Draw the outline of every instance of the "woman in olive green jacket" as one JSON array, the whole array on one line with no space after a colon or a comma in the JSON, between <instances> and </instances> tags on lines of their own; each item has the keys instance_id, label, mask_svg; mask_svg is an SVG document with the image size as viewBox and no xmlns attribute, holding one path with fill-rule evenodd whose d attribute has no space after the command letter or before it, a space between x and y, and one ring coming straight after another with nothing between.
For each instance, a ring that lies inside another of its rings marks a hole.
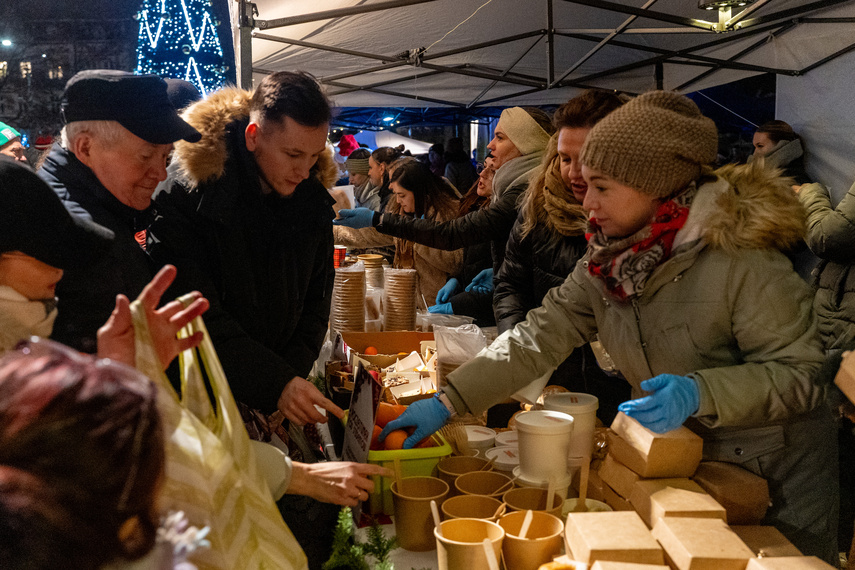
<instances>
[{"instance_id":1,"label":"woman in olive green jacket","mask_svg":"<svg viewBox=\"0 0 855 570\"><path fill-rule=\"evenodd\" d=\"M595 333L631 385L636 398L618 408L656 432L665 432L685 424L705 439L704 458L736 463L768 480L772 503L763 522L774 525L802 550L831 562L836 559L837 470L833 418L824 403L825 388L812 380L823 359L808 288L781 252L803 236L804 212L786 181L753 165L726 168L714 174L706 166L716 157L716 128L687 97L659 91L643 95L608 115L590 131L580 156L588 189L583 206L590 212L588 252L565 282L547 293L542 306L471 361L449 375L449 384L437 398L413 405L390 429L416 424L415 438L439 426L452 412L481 411L556 367L574 348L592 340Z\"/></svg>"}]
</instances>

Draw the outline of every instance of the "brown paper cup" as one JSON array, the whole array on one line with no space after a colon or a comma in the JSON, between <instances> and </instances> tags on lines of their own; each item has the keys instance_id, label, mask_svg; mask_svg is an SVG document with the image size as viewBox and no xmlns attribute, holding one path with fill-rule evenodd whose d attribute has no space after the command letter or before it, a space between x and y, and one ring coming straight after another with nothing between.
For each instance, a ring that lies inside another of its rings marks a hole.
<instances>
[{"instance_id":1,"label":"brown paper cup","mask_svg":"<svg viewBox=\"0 0 855 570\"><path fill-rule=\"evenodd\" d=\"M442 512L446 520L461 518L473 518L490 520L495 522L494 515L502 504L502 501L492 497L477 495L461 495L453 497L447 498L442 506Z\"/></svg>"},{"instance_id":2,"label":"brown paper cup","mask_svg":"<svg viewBox=\"0 0 855 570\"><path fill-rule=\"evenodd\" d=\"M437 471L438 477L447 483L451 490L451 496L459 494L455 486L455 482L458 476L464 473L480 470L486 466L488 461L482 458L465 456L453 456L441 459L437 465ZM491 466L488 470L492 470Z\"/></svg>"},{"instance_id":3,"label":"brown paper cup","mask_svg":"<svg viewBox=\"0 0 855 570\"><path fill-rule=\"evenodd\" d=\"M510 490L503 494L502 500L508 505L508 511L523 511L528 510L549 512L551 514L557 517L561 518L564 499L558 493L554 493L553 502L553 509L546 511L546 502L548 493L548 489L543 489L527 487L521 487Z\"/></svg>"},{"instance_id":4,"label":"brown paper cup","mask_svg":"<svg viewBox=\"0 0 855 570\"><path fill-rule=\"evenodd\" d=\"M502 549L506 568L516 570L537 570L540 565L552 561L554 555L558 554L561 548L564 525L559 518L541 511L534 511L531 523L525 539L521 539L518 535L526 515L526 511L517 511L505 515L499 519L498 523L505 531L505 537L502 544Z\"/></svg>"},{"instance_id":5,"label":"brown paper cup","mask_svg":"<svg viewBox=\"0 0 855 570\"><path fill-rule=\"evenodd\" d=\"M461 518L447 521L441 523L442 536L434 529L436 544L439 570L476 570L485 569L489 566L483 544L485 538L490 539L497 560L501 559L502 542L505 532L498 524L486 520Z\"/></svg>"},{"instance_id":6,"label":"brown paper cup","mask_svg":"<svg viewBox=\"0 0 855 570\"><path fill-rule=\"evenodd\" d=\"M492 471L473 471L459 476L455 482L455 486L459 493L470 495L484 495L498 498L513 487L512 479L501 473Z\"/></svg>"},{"instance_id":7,"label":"brown paper cup","mask_svg":"<svg viewBox=\"0 0 855 570\"><path fill-rule=\"evenodd\" d=\"M435 500L438 506L441 506L449 491L448 485L442 480L432 477L408 477L402 479L403 493L399 492L396 481L391 484L391 490L393 497L395 529L399 545L404 549L414 551L428 551L435 549L435 542L432 537L434 524L429 501Z\"/></svg>"}]
</instances>

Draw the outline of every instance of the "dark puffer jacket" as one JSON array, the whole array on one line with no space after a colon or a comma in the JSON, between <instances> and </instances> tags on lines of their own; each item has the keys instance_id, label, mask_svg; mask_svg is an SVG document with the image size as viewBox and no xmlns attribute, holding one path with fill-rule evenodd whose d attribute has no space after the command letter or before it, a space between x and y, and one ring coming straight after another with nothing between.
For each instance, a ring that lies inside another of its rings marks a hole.
<instances>
[{"instance_id":1,"label":"dark puffer jacket","mask_svg":"<svg viewBox=\"0 0 855 570\"><path fill-rule=\"evenodd\" d=\"M416 219L389 213L382 214L380 222L375 228L381 233L401 238L437 249L452 250L477 244L490 242L494 271L498 272L504 257L506 243L518 211L518 201L525 188L525 184L519 184L506 189L497 200L488 207L446 222L438 222L422 219Z\"/></svg>"},{"instance_id":2,"label":"dark puffer jacket","mask_svg":"<svg viewBox=\"0 0 855 570\"><path fill-rule=\"evenodd\" d=\"M159 263L172 263L179 268L176 290L199 289L212 303L204 318L236 399L268 413L276 409L277 400L287 382L296 376L306 377L317 356L327 328L333 280L332 200L318 171L301 183L290 197L263 193L254 156L246 149L244 133L248 120L249 92L227 88L192 107L184 117L204 135L197 145L175 145L180 175L157 199L158 216L149 234L149 251ZM332 164L328 151L319 160L318 166ZM324 178L335 177L335 170L323 169Z\"/></svg>"},{"instance_id":3,"label":"dark puffer jacket","mask_svg":"<svg viewBox=\"0 0 855 570\"><path fill-rule=\"evenodd\" d=\"M123 204L102 185L93 172L72 154L56 143L38 174L55 192L69 211L76 215L89 218L113 231L116 238L104 256L90 267L69 269L57 286L56 294L59 299L59 310L51 338L85 352L94 353L97 349L97 331L108 319L114 307L117 294L123 294L134 300L154 275L154 264L135 238L136 232L146 229L152 215L152 207L141 212Z\"/></svg>"},{"instance_id":4,"label":"dark puffer jacket","mask_svg":"<svg viewBox=\"0 0 855 570\"><path fill-rule=\"evenodd\" d=\"M504 263L496 277L493 304L499 333L512 329L517 324L524 321L528 312L540 306L548 291L562 284L586 252L587 242L584 235L564 236L546 224L540 222L524 238L522 234L523 214L521 214L512 230L508 241ZM560 385L572 391L594 394L600 399L600 406L597 415L607 426L617 413L617 405L630 398L630 387L624 382L609 376L600 369L590 345L586 344L572 352L568 358L556 369L549 381L549 385Z\"/></svg>"}]
</instances>

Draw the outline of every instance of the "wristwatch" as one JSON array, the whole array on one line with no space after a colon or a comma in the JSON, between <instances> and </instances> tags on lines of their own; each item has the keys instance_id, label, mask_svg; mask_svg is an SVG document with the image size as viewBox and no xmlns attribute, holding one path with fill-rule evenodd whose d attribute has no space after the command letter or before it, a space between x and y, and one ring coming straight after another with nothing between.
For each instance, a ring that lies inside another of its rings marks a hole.
<instances>
[{"instance_id":1,"label":"wristwatch","mask_svg":"<svg viewBox=\"0 0 855 570\"><path fill-rule=\"evenodd\" d=\"M436 394L435 398L448 410L450 415L448 419L453 420L458 417L458 413L447 394L443 391L439 389Z\"/></svg>"}]
</instances>

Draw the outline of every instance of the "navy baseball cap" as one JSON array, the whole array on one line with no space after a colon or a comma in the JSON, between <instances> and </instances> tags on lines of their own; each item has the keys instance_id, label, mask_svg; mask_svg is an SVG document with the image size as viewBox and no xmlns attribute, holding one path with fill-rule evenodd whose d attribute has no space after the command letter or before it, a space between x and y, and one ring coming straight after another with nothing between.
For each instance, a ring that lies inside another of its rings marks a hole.
<instances>
[{"instance_id":1,"label":"navy baseball cap","mask_svg":"<svg viewBox=\"0 0 855 570\"><path fill-rule=\"evenodd\" d=\"M103 120L116 121L135 135L153 144L169 144L181 139L196 143L201 137L199 132L179 117L168 96L166 82L157 75L136 75L128 72L112 70L86 70L75 74L66 84L61 107L65 123L89 120Z\"/></svg>"}]
</instances>

